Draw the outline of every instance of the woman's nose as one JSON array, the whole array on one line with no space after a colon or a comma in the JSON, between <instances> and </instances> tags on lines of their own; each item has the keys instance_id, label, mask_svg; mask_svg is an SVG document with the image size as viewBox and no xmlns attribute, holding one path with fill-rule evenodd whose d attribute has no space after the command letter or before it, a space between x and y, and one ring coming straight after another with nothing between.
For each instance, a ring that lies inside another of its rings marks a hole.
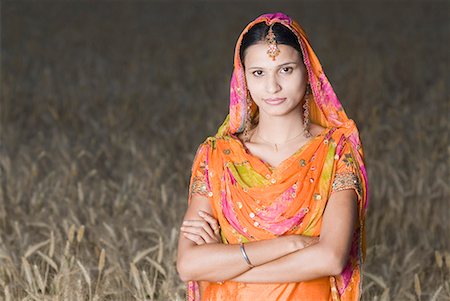
<instances>
[{"instance_id":1,"label":"woman's nose","mask_svg":"<svg viewBox=\"0 0 450 301\"><path fill-rule=\"evenodd\" d=\"M266 89L267 92L272 94L278 92L280 89L281 88L279 84L276 76L275 75L267 76Z\"/></svg>"}]
</instances>

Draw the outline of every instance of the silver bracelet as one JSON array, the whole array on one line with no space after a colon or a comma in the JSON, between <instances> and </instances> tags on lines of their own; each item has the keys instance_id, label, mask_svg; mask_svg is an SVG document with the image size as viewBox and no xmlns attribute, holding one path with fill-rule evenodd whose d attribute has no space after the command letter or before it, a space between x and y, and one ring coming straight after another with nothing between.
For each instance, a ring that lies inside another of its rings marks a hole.
<instances>
[{"instance_id":1,"label":"silver bracelet","mask_svg":"<svg viewBox=\"0 0 450 301\"><path fill-rule=\"evenodd\" d=\"M245 251L243 243L240 243L240 249L243 256L248 266L249 266L252 268L256 266L252 265Z\"/></svg>"}]
</instances>

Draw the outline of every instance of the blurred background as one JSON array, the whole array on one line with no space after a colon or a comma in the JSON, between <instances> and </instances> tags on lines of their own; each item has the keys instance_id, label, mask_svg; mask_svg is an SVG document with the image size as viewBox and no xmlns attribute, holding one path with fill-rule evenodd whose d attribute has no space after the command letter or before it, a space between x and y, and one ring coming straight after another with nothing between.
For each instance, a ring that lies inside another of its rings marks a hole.
<instances>
[{"instance_id":1,"label":"blurred background","mask_svg":"<svg viewBox=\"0 0 450 301\"><path fill-rule=\"evenodd\" d=\"M260 14L278 11L288 14L303 26L330 82L349 116L357 123L364 149L370 187L370 202L367 214L367 257L364 267L362 300L450 300L449 145L449 99L448 86L449 4L445 1L347 1L343 2L325 1L167 1L1 1L0 274L0 300L168 300L183 300L185 287L178 277L175 266L179 226L187 206L187 196L191 165L198 145L208 136L213 135L228 113L229 89L235 43L243 28Z\"/></svg>"}]
</instances>

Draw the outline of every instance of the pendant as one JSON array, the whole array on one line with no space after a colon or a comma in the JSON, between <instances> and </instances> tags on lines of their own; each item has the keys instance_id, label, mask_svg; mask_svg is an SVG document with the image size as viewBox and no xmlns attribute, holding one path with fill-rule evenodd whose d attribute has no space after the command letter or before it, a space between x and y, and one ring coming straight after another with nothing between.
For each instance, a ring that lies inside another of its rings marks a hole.
<instances>
[{"instance_id":1,"label":"pendant","mask_svg":"<svg viewBox=\"0 0 450 301\"><path fill-rule=\"evenodd\" d=\"M278 152L278 149L277 144L273 144L275 145L275 152Z\"/></svg>"}]
</instances>

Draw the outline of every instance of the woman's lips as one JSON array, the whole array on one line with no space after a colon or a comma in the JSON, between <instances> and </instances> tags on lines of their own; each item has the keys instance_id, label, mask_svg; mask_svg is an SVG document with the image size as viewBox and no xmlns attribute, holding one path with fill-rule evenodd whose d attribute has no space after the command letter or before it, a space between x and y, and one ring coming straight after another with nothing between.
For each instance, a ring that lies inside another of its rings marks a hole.
<instances>
[{"instance_id":1,"label":"woman's lips","mask_svg":"<svg viewBox=\"0 0 450 301\"><path fill-rule=\"evenodd\" d=\"M287 99L285 98L273 98L269 99L264 99L265 102L272 105L277 105L285 101Z\"/></svg>"}]
</instances>

